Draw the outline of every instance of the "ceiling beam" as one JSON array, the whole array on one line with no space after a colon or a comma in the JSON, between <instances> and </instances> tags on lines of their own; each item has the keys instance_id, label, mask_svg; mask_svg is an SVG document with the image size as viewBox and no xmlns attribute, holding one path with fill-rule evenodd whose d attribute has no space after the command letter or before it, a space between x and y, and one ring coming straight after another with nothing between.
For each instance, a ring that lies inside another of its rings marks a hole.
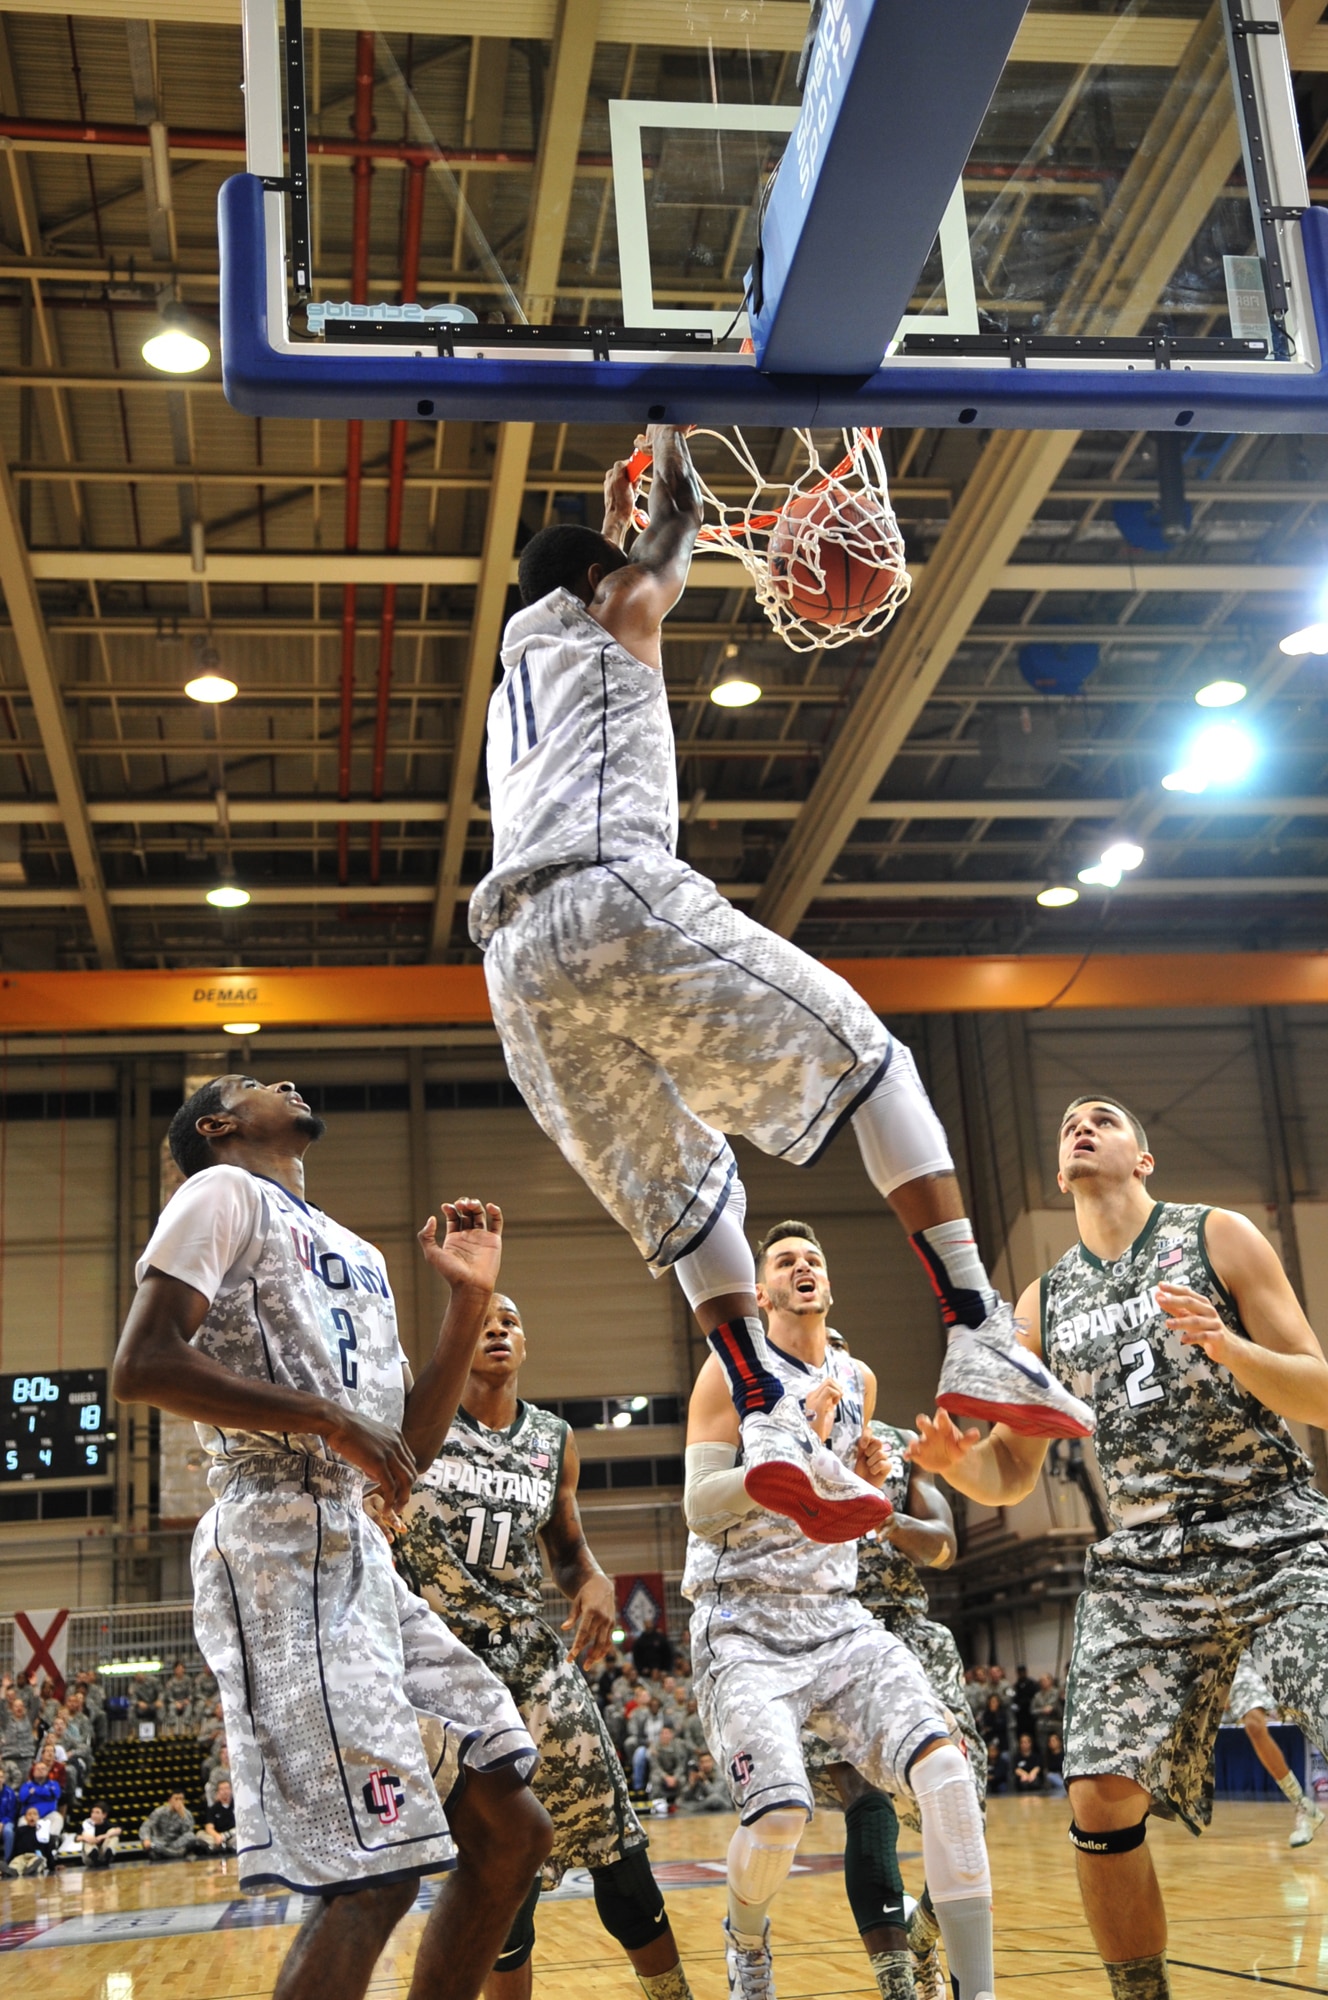
<instances>
[{"instance_id":1,"label":"ceiling beam","mask_svg":"<svg viewBox=\"0 0 1328 2000\"><path fill-rule=\"evenodd\" d=\"M429 959L437 961L449 948L461 887L467 837L485 736L486 716L514 569L513 554L525 490L535 426L512 423L499 428L460 711L453 741L449 812L440 855L429 944ZM600 0L561 0L527 228L523 294L532 323L548 323L553 316L601 14Z\"/></svg>"},{"instance_id":2,"label":"ceiling beam","mask_svg":"<svg viewBox=\"0 0 1328 2000\"><path fill-rule=\"evenodd\" d=\"M10 624L78 881L77 900L83 904L99 961L107 970L118 964L117 939L98 854L84 796L66 710L24 538L15 490L0 456L0 584L9 612Z\"/></svg>"},{"instance_id":3,"label":"ceiling beam","mask_svg":"<svg viewBox=\"0 0 1328 2000\"><path fill-rule=\"evenodd\" d=\"M756 916L775 930L791 936L962 642L994 583L1049 493L1077 442L1078 432L998 434L987 445L918 584L890 631L756 904ZM1136 333L1239 156L1239 138L1225 83L1226 47L1219 9L1215 5L1198 27L1106 215L1070 281L1055 331Z\"/></svg>"}]
</instances>

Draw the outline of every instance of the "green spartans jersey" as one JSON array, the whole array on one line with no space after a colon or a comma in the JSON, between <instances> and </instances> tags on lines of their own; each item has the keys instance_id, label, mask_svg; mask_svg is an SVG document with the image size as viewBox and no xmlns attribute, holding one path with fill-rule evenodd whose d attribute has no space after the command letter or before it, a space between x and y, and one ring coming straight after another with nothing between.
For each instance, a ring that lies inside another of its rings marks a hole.
<instances>
[{"instance_id":1,"label":"green spartans jersey","mask_svg":"<svg viewBox=\"0 0 1328 2000\"><path fill-rule=\"evenodd\" d=\"M858 1577L855 1595L874 1616L889 1625L892 1616L901 1613L928 1616L929 1602L918 1569L910 1558L873 1534L858 1541ZM897 1514L906 1512L912 1467L903 1452L918 1434L874 1419L870 1426L871 1433L887 1447L888 1469L883 1491Z\"/></svg>"},{"instance_id":2,"label":"green spartans jersey","mask_svg":"<svg viewBox=\"0 0 1328 2000\"><path fill-rule=\"evenodd\" d=\"M1178 1513L1249 1506L1310 1478L1311 1470L1286 1424L1240 1386L1231 1374L1169 1329L1155 1301L1159 1283L1185 1285L1209 1298L1230 1331L1248 1339L1233 1300L1214 1272L1205 1246L1205 1206L1157 1203L1136 1242L1115 1262L1106 1265L1081 1244L1068 1252L1041 1281L1041 1321L1044 1358L1057 1377L1095 1410L1097 1459L1114 1524L1128 1526Z\"/></svg>"},{"instance_id":3,"label":"green spartans jersey","mask_svg":"<svg viewBox=\"0 0 1328 2000\"><path fill-rule=\"evenodd\" d=\"M565 1421L538 1407L519 1402L516 1418L508 1430L489 1430L460 1409L438 1456L416 1484L404 1513L408 1531L397 1547L398 1564L467 1646L482 1654L505 1639L513 1629L541 1619L543 1570L537 1535L552 1515L568 1432Z\"/></svg>"}]
</instances>

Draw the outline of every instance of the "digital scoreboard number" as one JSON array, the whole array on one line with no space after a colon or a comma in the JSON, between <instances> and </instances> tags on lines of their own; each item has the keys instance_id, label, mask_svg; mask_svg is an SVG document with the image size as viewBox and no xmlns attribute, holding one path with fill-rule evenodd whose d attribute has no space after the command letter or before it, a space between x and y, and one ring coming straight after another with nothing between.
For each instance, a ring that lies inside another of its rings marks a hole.
<instances>
[{"instance_id":1,"label":"digital scoreboard number","mask_svg":"<svg viewBox=\"0 0 1328 2000\"><path fill-rule=\"evenodd\" d=\"M112 1412L107 1408L107 1370L64 1370L45 1373L0 1376L0 1485L47 1480L96 1479L108 1473L114 1436Z\"/></svg>"}]
</instances>

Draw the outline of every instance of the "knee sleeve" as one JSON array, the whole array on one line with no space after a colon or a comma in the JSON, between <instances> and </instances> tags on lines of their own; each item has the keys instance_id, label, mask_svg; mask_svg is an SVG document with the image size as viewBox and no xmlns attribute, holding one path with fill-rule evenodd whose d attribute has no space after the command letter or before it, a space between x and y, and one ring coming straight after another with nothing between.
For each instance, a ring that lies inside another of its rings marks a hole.
<instances>
[{"instance_id":1,"label":"knee sleeve","mask_svg":"<svg viewBox=\"0 0 1328 2000\"><path fill-rule=\"evenodd\" d=\"M968 1762L954 1744L946 1743L913 1764L907 1779L920 1808L926 1881L934 1905L978 1897L990 1899L991 1883L980 1810Z\"/></svg>"},{"instance_id":2,"label":"knee sleeve","mask_svg":"<svg viewBox=\"0 0 1328 2000\"><path fill-rule=\"evenodd\" d=\"M896 1041L887 1070L869 1098L854 1112L852 1120L866 1171L877 1190L886 1197L903 1184L930 1174L953 1173L953 1162L945 1132L925 1092L912 1055L906 1046Z\"/></svg>"},{"instance_id":3,"label":"knee sleeve","mask_svg":"<svg viewBox=\"0 0 1328 2000\"><path fill-rule=\"evenodd\" d=\"M679 1259L674 1267L692 1310L707 1300L730 1293L755 1291L756 1279L754 1255L744 1231L747 1202L744 1186L734 1177L726 1202L700 1245Z\"/></svg>"},{"instance_id":4,"label":"knee sleeve","mask_svg":"<svg viewBox=\"0 0 1328 2000\"><path fill-rule=\"evenodd\" d=\"M844 1861L845 1891L860 1935L888 1925L904 1927L904 1890L897 1857L898 1820L892 1802L882 1793L870 1792L857 1799L845 1812L846 1839Z\"/></svg>"},{"instance_id":5,"label":"knee sleeve","mask_svg":"<svg viewBox=\"0 0 1328 2000\"><path fill-rule=\"evenodd\" d=\"M1068 1836L1071 1843L1078 1851L1096 1855L1108 1855L1133 1851L1145 1841L1147 1832L1147 1815L1131 1826L1100 1831L1086 1831L1072 1821Z\"/></svg>"},{"instance_id":6,"label":"knee sleeve","mask_svg":"<svg viewBox=\"0 0 1328 2000\"><path fill-rule=\"evenodd\" d=\"M598 1915L605 1930L627 1951L639 1950L655 1942L668 1925L664 1900L650 1866L644 1845L631 1850L617 1861L590 1870Z\"/></svg>"},{"instance_id":7,"label":"knee sleeve","mask_svg":"<svg viewBox=\"0 0 1328 2000\"><path fill-rule=\"evenodd\" d=\"M512 1972L525 1965L531 1956L536 1936L534 1916L541 1889L541 1881L538 1874L514 1918L506 1940L493 1969L500 1972Z\"/></svg>"},{"instance_id":8,"label":"knee sleeve","mask_svg":"<svg viewBox=\"0 0 1328 2000\"><path fill-rule=\"evenodd\" d=\"M786 1879L807 1823L807 1816L803 1808L780 1808L762 1815L757 1821L737 1827L729 1846L727 1865L729 1887L740 1902L755 1905L767 1904Z\"/></svg>"}]
</instances>

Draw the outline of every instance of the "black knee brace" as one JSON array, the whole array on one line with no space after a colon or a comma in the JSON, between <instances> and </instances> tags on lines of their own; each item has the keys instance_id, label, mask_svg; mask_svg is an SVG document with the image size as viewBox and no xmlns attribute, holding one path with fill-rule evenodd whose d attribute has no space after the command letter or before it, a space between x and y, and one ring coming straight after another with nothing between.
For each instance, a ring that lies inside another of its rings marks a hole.
<instances>
[{"instance_id":1,"label":"black knee brace","mask_svg":"<svg viewBox=\"0 0 1328 2000\"><path fill-rule=\"evenodd\" d=\"M1132 1851L1145 1842L1147 1827L1146 1816L1133 1826L1101 1831L1086 1831L1072 1821L1067 1835L1076 1850L1089 1854L1108 1855Z\"/></svg>"},{"instance_id":2,"label":"black knee brace","mask_svg":"<svg viewBox=\"0 0 1328 2000\"><path fill-rule=\"evenodd\" d=\"M627 1951L642 1949L657 1940L667 1925L664 1899L650 1867L644 1846L632 1849L619 1860L591 1870L596 1907L603 1927Z\"/></svg>"},{"instance_id":3,"label":"black knee brace","mask_svg":"<svg viewBox=\"0 0 1328 2000\"><path fill-rule=\"evenodd\" d=\"M536 1936L534 1916L541 1889L541 1878L537 1874L527 1895L514 1918L502 1950L495 1962L493 1970L501 1972L515 1971L526 1964L532 1953Z\"/></svg>"},{"instance_id":4,"label":"black knee brace","mask_svg":"<svg viewBox=\"0 0 1328 2000\"><path fill-rule=\"evenodd\" d=\"M846 1840L844 1862L845 1891L860 1935L885 1926L904 1927L904 1889L896 1852L898 1819L890 1799L874 1790L856 1799L845 1812Z\"/></svg>"}]
</instances>

